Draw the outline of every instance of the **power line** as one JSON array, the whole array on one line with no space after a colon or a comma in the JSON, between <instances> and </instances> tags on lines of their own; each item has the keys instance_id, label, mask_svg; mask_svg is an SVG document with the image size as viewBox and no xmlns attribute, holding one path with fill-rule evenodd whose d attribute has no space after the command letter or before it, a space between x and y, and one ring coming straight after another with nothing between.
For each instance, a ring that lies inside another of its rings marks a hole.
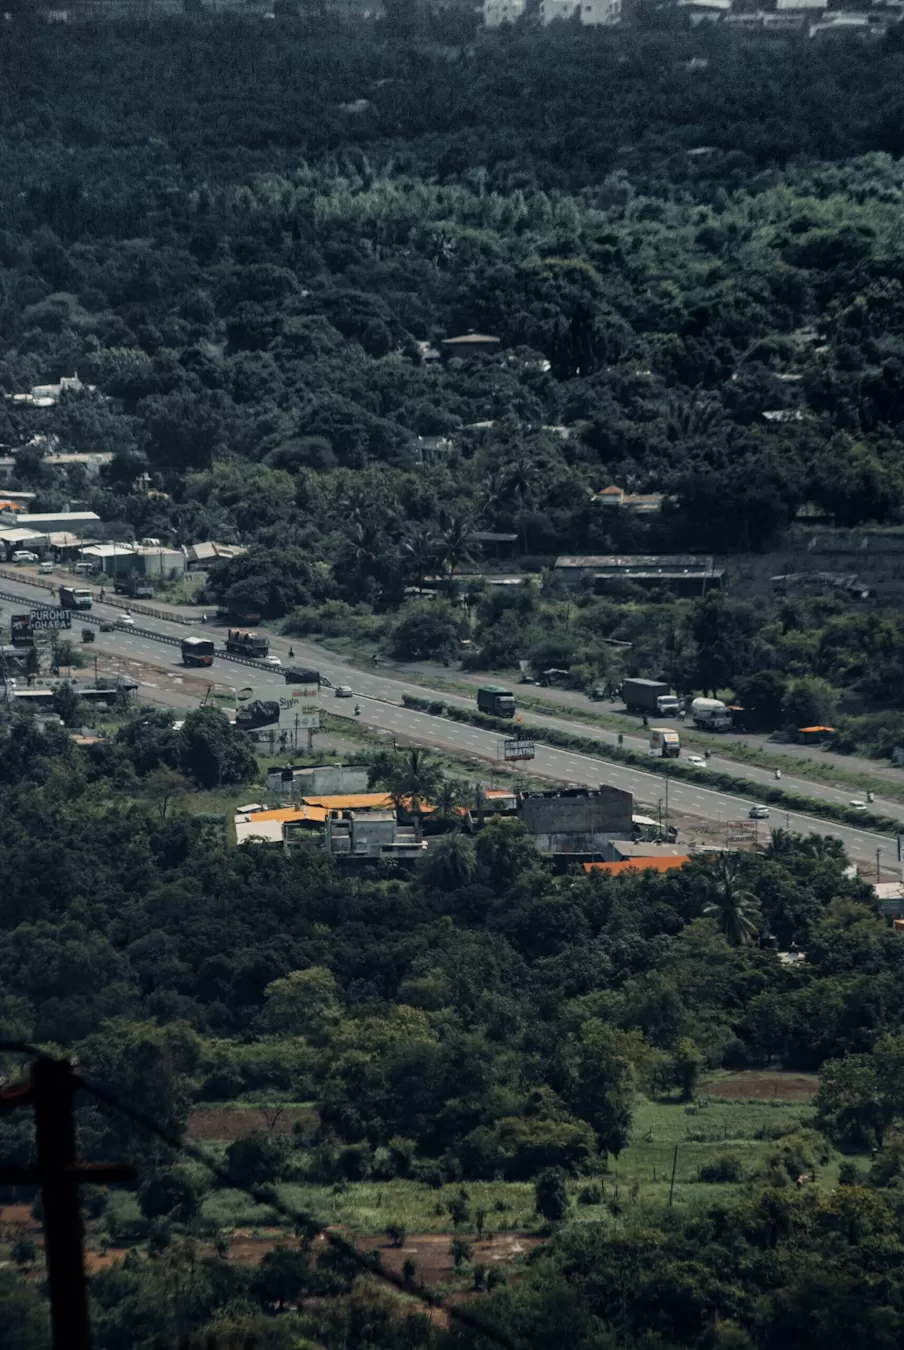
<instances>
[{"instance_id":1,"label":"power line","mask_svg":"<svg viewBox=\"0 0 904 1350\"><path fill-rule=\"evenodd\" d=\"M433 1309L443 1311L448 1317L507 1350L519 1350L517 1342L501 1329L483 1323L465 1308L451 1304L424 1288L411 1288L402 1277L377 1265L349 1239L309 1212L295 1209L280 1198L273 1186L260 1186L237 1183L230 1173L195 1144L172 1132L142 1111L119 1100L113 1093L78 1075L77 1084L99 1101L133 1121L175 1150L185 1154L201 1164L221 1183L244 1194L257 1203L266 1205L310 1238L320 1236L364 1273L375 1277Z\"/></svg>"}]
</instances>

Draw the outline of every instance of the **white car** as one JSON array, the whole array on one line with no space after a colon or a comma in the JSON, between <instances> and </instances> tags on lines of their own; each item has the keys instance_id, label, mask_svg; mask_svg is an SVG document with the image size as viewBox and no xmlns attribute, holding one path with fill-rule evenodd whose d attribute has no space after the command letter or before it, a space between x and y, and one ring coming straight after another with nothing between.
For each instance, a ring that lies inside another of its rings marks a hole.
<instances>
[{"instance_id":1,"label":"white car","mask_svg":"<svg viewBox=\"0 0 904 1350\"><path fill-rule=\"evenodd\" d=\"M116 623L118 627L134 627L135 621L133 617L130 613L117 616Z\"/></svg>"},{"instance_id":2,"label":"white car","mask_svg":"<svg viewBox=\"0 0 904 1350\"><path fill-rule=\"evenodd\" d=\"M706 762L705 758L702 755L694 754L685 756L685 762L691 764L699 766L705 766Z\"/></svg>"},{"instance_id":3,"label":"white car","mask_svg":"<svg viewBox=\"0 0 904 1350\"><path fill-rule=\"evenodd\" d=\"M18 564L30 564L39 562L38 555L30 551L15 551L12 556L12 561Z\"/></svg>"},{"instance_id":4,"label":"white car","mask_svg":"<svg viewBox=\"0 0 904 1350\"><path fill-rule=\"evenodd\" d=\"M865 812L868 808L866 802L858 799L851 799L847 805L849 810L860 812Z\"/></svg>"},{"instance_id":5,"label":"white car","mask_svg":"<svg viewBox=\"0 0 904 1350\"><path fill-rule=\"evenodd\" d=\"M748 815L750 819L769 819L769 809L766 805L756 804L750 807Z\"/></svg>"},{"instance_id":6,"label":"white car","mask_svg":"<svg viewBox=\"0 0 904 1350\"><path fill-rule=\"evenodd\" d=\"M335 687L334 696L337 698L350 698L354 697L354 692L351 686L345 685L339 685Z\"/></svg>"},{"instance_id":7,"label":"white car","mask_svg":"<svg viewBox=\"0 0 904 1350\"><path fill-rule=\"evenodd\" d=\"M262 658L263 663L273 667L281 667L282 663L279 657L273 655L269 655Z\"/></svg>"}]
</instances>

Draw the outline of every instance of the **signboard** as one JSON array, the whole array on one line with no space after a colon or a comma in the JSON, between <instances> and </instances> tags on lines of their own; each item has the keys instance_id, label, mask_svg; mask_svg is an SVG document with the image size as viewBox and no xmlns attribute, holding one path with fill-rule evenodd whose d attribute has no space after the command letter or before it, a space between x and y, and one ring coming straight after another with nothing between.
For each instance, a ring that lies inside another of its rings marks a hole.
<instances>
[{"instance_id":1,"label":"signboard","mask_svg":"<svg viewBox=\"0 0 904 1350\"><path fill-rule=\"evenodd\" d=\"M758 820L728 821L726 825L728 840L747 841L758 836Z\"/></svg>"},{"instance_id":2,"label":"signboard","mask_svg":"<svg viewBox=\"0 0 904 1350\"><path fill-rule=\"evenodd\" d=\"M30 617L32 631L70 629L72 614L71 610L58 607L47 607L32 610Z\"/></svg>"},{"instance_id":3,"label":"signboard","mask_svg":"<svg viewBox=\"0 0 904 1350\"><path fill-rule=\"evenodd\" d=\"M506 762L511 762L521 760L529 760L535 758L535 743L529 740L513 739L503 741L503 756Z\"/></svg>"},{"instance_id":4,"label":"signboard","mask_svg":"<svg viewBox=\"0 0 904 1350\"><path fill-rule=\"evenodd\" d=\"M243 731L277 730L293 732L297 729L318 730L320 725L319 685L299 685L283 689L266 686L245 686L236 691L236 728Z\"/></svg>"},{"instance_id":5,"label":"signboard","mask_svg":"<svg viewBox=\"0 0 904 1350\"><path fill-rule=\"evenodd\" d=\"M10 640L12 645L17 646L33 645L33 635L31 621L31 614L11 614L10 621Z\"/></svg>"}]
</instances>

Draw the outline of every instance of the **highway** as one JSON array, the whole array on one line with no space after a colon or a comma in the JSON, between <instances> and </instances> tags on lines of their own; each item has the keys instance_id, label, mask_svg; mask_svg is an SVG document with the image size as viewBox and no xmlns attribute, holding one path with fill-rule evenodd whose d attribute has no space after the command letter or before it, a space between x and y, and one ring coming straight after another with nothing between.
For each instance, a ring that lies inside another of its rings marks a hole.
<instances>
[{"instance_id":1,"label":"highway","mask_svg":"<svg viewBox=\"0 0 904 1350\"><path fill-rule=\"evenodd\" d=\"M336 699L328 689L323 692L324 705L336 716L354 718L355 703L361 703L361 722L386 734L481 761L502 762L501 736L400 706L403 693L424 697L431 691L377 670L361 672L314 644L271 636L271 652L287 663L289 646L293 645L297 662L314 666L334 684L351 684L355 699ZM538 744L530 773L560 782L592 787L605 783L631 791L641 807L656 816L660 805L674 815L724 823L747 820L751 798L713 790L695 782L669 780L668 785L662 776L602 760L591 754L582 754ZM193 690L199 699L210 680L235 688L250 683L261 687L286 688L281 674L217 658L209 679L205 671L185 671L176 648L170 644L121 629L109 634L97 633L95 648L105 653L162 667L160 677L139 691L146 697L183 708L191 703ZM819 819L812 815L773 808L770 820L759 823L763 832L777 825L807 834L814 830L840 838L852 860L875 868L878 849L885 874L898 875L895 844L889 837ZM141 627L178 640L192 632L222 641L222 628L194 626L134 615ZM612 743L615 736L560 717L546 718L530 713L531 721ZM46 604L49 596L23 581L0 578L0 590L19 596L29 605ZM848 794L787 777L782 784L806 794L847 802ZM116 618L123 610L95 602L92 617ZM877 801L876 806L904 822L904 808L899 803ZM473 707L472 699L438 692L446 704ZM772 775L744 767L738 774L772 783ZM646 747L640 738L625 737L625 745L639 749ZM73 635L79 634L79 614L73 614ZM3 601L7 611L13 602Z\"/></svg>"}]
</instances>

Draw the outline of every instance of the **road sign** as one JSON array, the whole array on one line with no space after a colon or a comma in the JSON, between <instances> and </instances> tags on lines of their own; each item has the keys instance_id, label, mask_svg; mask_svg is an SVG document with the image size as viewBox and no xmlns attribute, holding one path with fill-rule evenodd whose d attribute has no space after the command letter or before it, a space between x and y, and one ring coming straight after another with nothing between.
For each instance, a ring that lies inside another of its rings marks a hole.
<instances>
[{"instance_id":1,"label":"road sign","mask_svg":"<svg viewBox=\"0 0 904 1350\"><path fill-rule=\"evenodd\" d=\"M72 611L61 607L47 607L32 610L30 617L32 630L54 630L71 629Z\"/></svg>"},{"instance_id":2,"label":"road sign","mask_svg":"<svg viewBox=\"0 0 904 1350\"><path fill-rule=\"evenodd\" d=\"M10 616L10 635L11 645L20 646L33 645L33 634L30 614L16 614Z\"/></svg>"},{"instance_id":3,"label":"road sign","mask_svg":"<svg viewBox=\"0 0 904 1350\"><path fill-rule=\"evenodd\" d=\"M508 739L503 742L503 757L507 763L522 760L529 760L535 758L535 743L529 740L515 739Z\"/></svg>"}]
</instances>

